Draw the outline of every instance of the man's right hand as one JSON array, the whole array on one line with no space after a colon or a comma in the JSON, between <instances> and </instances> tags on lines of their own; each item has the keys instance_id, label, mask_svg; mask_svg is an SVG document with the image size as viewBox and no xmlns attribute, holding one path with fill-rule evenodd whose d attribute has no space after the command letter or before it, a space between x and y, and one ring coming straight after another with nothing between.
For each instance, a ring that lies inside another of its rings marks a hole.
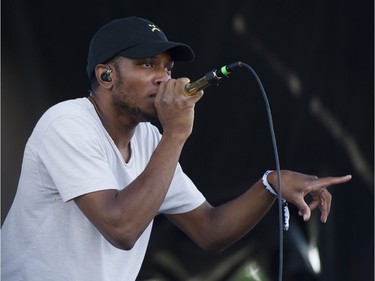
<instances>
[{"instance_id":1,"label":"man's right hand","mask_svg":"<svg viewBox=\"0 0 375 281\"><path fill-rule=\"evenodd\" d=\"M163 128L163 136L169 136L180 139L184 141L189 137L192 131L194 118L194 112L195 104L203 97L203 91L198 92L192 96L186 96L184 93L184 87L190 80L187 78L181 78L177 79L171 79L166 82L161 83L154 102L157 112L159 121Z\"/></svg>"}]
</instances>

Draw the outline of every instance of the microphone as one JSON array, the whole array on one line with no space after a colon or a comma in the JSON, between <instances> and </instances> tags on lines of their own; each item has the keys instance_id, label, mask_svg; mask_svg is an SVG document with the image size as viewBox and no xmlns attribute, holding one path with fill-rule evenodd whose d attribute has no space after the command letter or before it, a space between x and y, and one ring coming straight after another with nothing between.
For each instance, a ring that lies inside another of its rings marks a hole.
<instances>
[{"instance_id":1,"label":"microphone","mask_svg":"<svg viewBox=\"0 0 375 281\"><path fill-rule=\"evenodd\" d=\"M195 95L198 91L202 90L210 86L211 85L218 85L223 77L228 77L232 70L243 65L242 64L241 62L236 62L221 67L219 70L215 69L212 70L208 72L202 77L195 81L186 84L185 87L185 95L187 96L191 96Z\"/></svg>"}]
</instances>

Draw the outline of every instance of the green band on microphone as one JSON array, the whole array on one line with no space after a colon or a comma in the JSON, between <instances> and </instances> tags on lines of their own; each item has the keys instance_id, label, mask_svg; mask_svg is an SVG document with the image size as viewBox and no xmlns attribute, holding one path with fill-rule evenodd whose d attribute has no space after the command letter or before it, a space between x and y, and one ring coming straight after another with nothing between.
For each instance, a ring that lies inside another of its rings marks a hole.
<instances>
[{"instance_id":1,"label":"green band on microphone","mask_svg":"<svg viewBox=\"0 0 375 281\"><path fill-rule=\"evenodd\" d=\"M224 67L221 67L221 73L227 77L230 73L229 71L228 73L226 66L222 66Z\"/></svg>"}]
</instances>

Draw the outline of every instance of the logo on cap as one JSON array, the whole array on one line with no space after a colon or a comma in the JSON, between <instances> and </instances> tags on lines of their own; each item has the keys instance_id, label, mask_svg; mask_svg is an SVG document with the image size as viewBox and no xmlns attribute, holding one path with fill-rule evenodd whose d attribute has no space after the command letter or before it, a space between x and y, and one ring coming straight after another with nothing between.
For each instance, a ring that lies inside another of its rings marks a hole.
<instances>
[{"instance_id":1,"label":"logo on cap","mask_svg":"<svg viewBox=\"0 0 375 281\"><path fill-rule=\"evenodd\" d=\"M156 25L152 24L147 24L151 27L151 31L153 32L157 31L161 32L161 31Z\"/></svg>"}]
</instances>

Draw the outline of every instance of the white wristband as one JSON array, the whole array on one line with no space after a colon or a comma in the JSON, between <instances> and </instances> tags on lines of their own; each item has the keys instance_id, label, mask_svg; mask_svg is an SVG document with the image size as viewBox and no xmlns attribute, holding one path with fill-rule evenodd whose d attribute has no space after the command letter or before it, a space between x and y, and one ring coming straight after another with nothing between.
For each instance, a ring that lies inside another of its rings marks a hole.
<instances>
[{"instance_id":1,"label":"white wristband","mask_svg":"<svg viewBox=\"0 0 375 281\"><path fill-rule=\"evenodd\" d=\"M276 191L271 187L267 180L267 175L274 171L270 170L267 170L264 174L262 178L262 180L263 184L268 191L272 194L277 197L278 195Z\"/></svg>"},{"instance_id":2,"label":"white wristband","mask_svg":"<svg viewBox=\"0 0 375 281\"><path fill-rule=\"evenodd\" d=\"M290 216L289 212L288 205L285 199L281 198L282 205L283 219L283 228L286 232L289 228L289 220ZM263 184L268 191L275 196L278 197L278 195L276 191L271 187L267 180L267 175L274 171L270 170L267 170L264 174L262 178L262 180Z\"/></svg>"}]
</instances>

